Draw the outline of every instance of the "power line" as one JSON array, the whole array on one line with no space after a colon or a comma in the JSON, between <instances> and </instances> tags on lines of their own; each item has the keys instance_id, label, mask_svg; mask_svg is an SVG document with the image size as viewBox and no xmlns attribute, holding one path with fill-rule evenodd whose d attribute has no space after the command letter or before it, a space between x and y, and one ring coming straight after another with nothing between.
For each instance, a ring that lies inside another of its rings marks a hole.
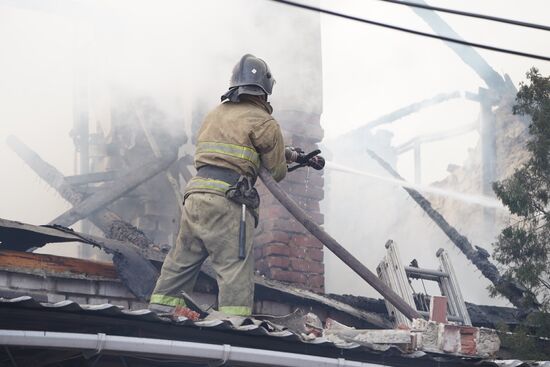
<instances>
[{"instance_id":1,"label":"power line","mask_svg":"<svg viewBox=\"0 0 550 367\"><path fill-rule=\"evenodd\" d=\"M439 7L432 6L427 4L416 3L403 0L377 0L380 1L412 7L435 11L470 17L488 20L491 21L509 24L523 27L543 30L550 31L550 26L514 20L510 19L475 13Z\"/></svg>"},{"instance_id":2,"label":"power line","mask_svg":"<svg viewBox=\"0 0 550 367\"><path fill-rule=\"evenodd\" d=\"M307 5L287 0L269 0L271 1L295 7L318 12L346 19L360 22L394 30L445 41L458 44L504 53L535 59L546 61L550 61L550 57L502 48L478 43L470 42L459 39L418 31L411 29L392 25L367 19L357 17L325 9Z\"/></svg>"}]
</instances>

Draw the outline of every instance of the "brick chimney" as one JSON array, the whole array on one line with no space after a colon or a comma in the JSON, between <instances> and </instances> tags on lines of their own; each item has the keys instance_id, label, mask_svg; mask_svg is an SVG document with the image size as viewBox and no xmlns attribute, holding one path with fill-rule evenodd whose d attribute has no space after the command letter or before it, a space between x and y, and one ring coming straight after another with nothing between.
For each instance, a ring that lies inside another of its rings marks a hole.
<instances>
[{"instance_id":1,"label":"brick chimney","mask_svg":"<svg viewBox=\"0 0 550 367\"><path fill-rule=\"evenodd\" d=\"M272 102L275 109L274 116L281 126L285 140L285 144L300 147L307 152L317 149L324 135L320 122L322 110L322 67L320 17L309 13L297 13L290 17L285 13L285 24L297 31L291 34L293 38L277 44L284 48L278 51L277 65L272 65L272 69L276 72L277 83ZM288 282L299 287L323 293L324 289L323 245L304 228L267 190L260 182L257 186L261 196L260 223L255 241L256 270L270 279ZM322 171L304 168L287 174L281 184L283 188L312 218L318 224L323 224L323 216L320 212L320 203L324 195L324 180ZM295 37L299 37L301 42L296 42Z\"/></svg>"},{"instance_id":2,"label":"brick chimney","mask_svg":"<svg viewBox=\"0 0 550 367\"><path fill-rule=\"evenodd\" d=\"M257 186L261 196L260 220L259 231L255 239L255 245L256 269L267 278L288 282L300 287L319 292L324 292L324 278L323 245L304 228L267 190L260 182ZM286 178L280 184L284 189L312 218L318 224L323 224L323 216L320 212L320 202L323 198L324 193L323 188L324 179L321 171L304 168L287 174ZM284 114L284 118L279 120L285 132L285 143L302 147L307 152L318 148L317 143L323 138L323 133L318 116L296 112Z\"/></svg>"}]
</instances>

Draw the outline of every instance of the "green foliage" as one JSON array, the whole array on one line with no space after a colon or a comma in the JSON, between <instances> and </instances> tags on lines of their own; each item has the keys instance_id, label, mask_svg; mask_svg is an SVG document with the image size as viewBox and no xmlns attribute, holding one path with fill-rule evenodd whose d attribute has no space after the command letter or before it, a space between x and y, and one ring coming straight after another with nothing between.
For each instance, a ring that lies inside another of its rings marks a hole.
<instances>
[{"instance_id":1,"label":"green foliage","mask_svg":"<svg viewBox=\"0 0 550 367\"><path fill-rule=\"evenodd\" d=\"M517 280L531 291L543 305L544 309L548 311L550 307L550 142L550 77L542 77L534 67L527 74L529 84L521 83L513 110L514 114L530 115L532 119L529 129L530 139L526 147L530 154L530 159L509 178L493 184L494 191L500 199L519 220L502 231L495 245L494 258L505 268L504 277ZM499 293L496 288L493 293Z\"/></svg>"},{"instance_id":2,"label":"green foliage","mask_svg":"<svg viewBox=\"0 0 550 367\"><path fill-rule=\"evenodd\" d=\"M530 315L524 323L514 329L512 334L506 324L497 325L497 329L501 340L501 350L508 352L510 354L510 358L526 360L550 360L550 350L548 347L550 343L546 338L537 338L540 336L545 336L550 335L550 314L538 312Z\"/></svg>"},{"instance_id":3,"label":"green foliage","mask_svg":"<svg viewBox=\"0 0 550 367\"><path fill-rule=\"evenodd\" d=\"M501 350L505 350L510 354L510 358L524 360L547 360L550 356L545 350L543 342L530 335L527 328L522 326L515 329L513 333L504 332L498 333L501 340Z\"/></svg>"}]
</instances>

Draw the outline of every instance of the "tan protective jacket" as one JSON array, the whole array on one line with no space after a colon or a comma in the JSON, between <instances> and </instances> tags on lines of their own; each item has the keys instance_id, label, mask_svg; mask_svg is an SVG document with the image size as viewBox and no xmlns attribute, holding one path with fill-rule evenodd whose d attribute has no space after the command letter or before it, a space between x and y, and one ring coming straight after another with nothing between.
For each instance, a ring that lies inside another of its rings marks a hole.
<instances>
[{"instance_id":1,"label":"tan protective jacket","mask_svg":"<svg viewBox=\"0 0 550 367\"><path fill-rule=\"evenodd\" d=\"M285 177L287 170L284 149L284 143L280 127L276 121L271 115L272 110L270 105L256 97L245 97L238 103L228 102L222 103L207 115L199 132L195 157L195 167L199 168L205 165L211 165L231 169L239 173L253 178L257 177L260 165L263 164L271 173L276 181L280 181ZM229 186L219 181L194 177L189 183L186 190L186 194L194 192L209 192L223 195Z\"/></svg>"}]
</instances>

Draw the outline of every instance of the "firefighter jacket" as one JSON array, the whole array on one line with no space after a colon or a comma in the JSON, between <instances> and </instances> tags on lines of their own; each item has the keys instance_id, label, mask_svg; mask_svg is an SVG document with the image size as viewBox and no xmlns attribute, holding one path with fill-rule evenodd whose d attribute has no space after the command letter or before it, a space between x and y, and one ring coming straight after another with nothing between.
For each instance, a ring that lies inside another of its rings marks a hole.
<instances>
[{"instance_id":1,"label":"firefighter jacket","mask_svg":"<svg viewBox=\"0 0 550 367\"><path fill-rule=\"evenodd\" d=\"M268 169L276 181L280 181L285 177L287 170L284 149L284 143L280 127L276 121L271 115L272 109L268 103L255 96L241 96L241 102L225 102L218 106L207 115L199 132L195 155L195 166L198 170L202 166L208 165L231 169L241 175L256 179L261 165ZM185 196L195 192L205 192L224 195L231 184L224 181L195 177L188 183Z\"/></svg>"}]
</instances>

